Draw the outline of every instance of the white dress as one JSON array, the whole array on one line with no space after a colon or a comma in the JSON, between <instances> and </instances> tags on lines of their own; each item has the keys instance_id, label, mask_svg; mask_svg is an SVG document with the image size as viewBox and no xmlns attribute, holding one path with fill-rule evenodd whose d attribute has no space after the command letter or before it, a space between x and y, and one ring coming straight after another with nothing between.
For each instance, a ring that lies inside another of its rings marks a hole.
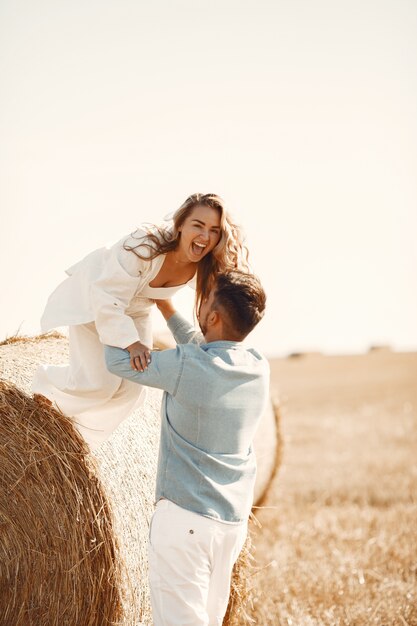
<instances>
[{"instance_id":1,"label":"white dress","mask_svg":"<svg viewBox=\"0 0 417 626\"><path fill-rule=\"evenodd\" d=\"M131 414L134 409L144 401L146 389L140 385L113 375L106 368L103 343L124 348L138 340L152 348L151 309L153 305L152 299L166 299L171 297L184 285L162 288L153 288L148 285L158 273L165 258L163 254L151 261L139 259L134 253L122 249L126 236L113 246L95 251L66 272L70 275L54 292L50 297L42 319L42 330L65 325L69 325L69 364L60 366L41 365L35 373L32 388L34 393L42 394L49 399L66 415L72 418L79 431L93 450L105 441L123 420ZM193 286L193 279L186 285Z\"/></svg>"}]
</instances>

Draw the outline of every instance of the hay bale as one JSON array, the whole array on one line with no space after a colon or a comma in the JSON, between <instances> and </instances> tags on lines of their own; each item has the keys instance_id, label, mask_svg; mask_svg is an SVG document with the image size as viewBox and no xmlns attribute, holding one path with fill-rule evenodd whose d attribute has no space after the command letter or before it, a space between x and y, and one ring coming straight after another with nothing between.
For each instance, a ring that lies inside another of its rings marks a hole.
<instances>
[{"instance_id":1,"label":"hay bale","mask_svg":"<svg viewBox=\"0 0 417 626\"><path fill-rule=\"evenodd\" d=\"M254 623L248 612L248 608L253 611L253 601L255 594L256 575L258 570L254 556L255 547L253 543L254 526L261 526L255 516L257 508L262 508L262 504L272 481L278 471L282 461L283 441L281 430L281 414L278 399L269 404L263 416L255 438L254 444L257 456L258 468L254 499L254 509L250 517L249 523L248 536L233 570L228 608L222 626L239 626L250 625Z\"/></svg>"},{"instance_id":2,"label":"hay bale","mask_svg":"<svg viewBox=\"0 0 417 626\"><path fill-rule=\"evenodd\" d=\"M277 453L282 441L279 426L280 422L278 404L273 405L270 401L261 419L254 441L254 448L256 453L257 463L257 472L254 495L254 503L257 504L262 500L269 486L272 476L276 470L277 466Z\"/></svg>"},{"instance_id":3,"label":"hay bale","mask_svg":"<svg viewBox=\"0 0 417 626\"><path fill-rule=\"evenodd\" d=\"M159 438L159 412L162 393L158 390L149 389L143 406L121 424L112 437L97 450L91 458L94 463L97 477L113 511L113 535L117 538L121 601L123 606L123 615L118 622L124 626L150 625L152 621L148 586L147 543L149 523L154 507L154 488ZM68 342L66 338L56 338L48 336L41 341L28 339L0 346L0 378L11 380L29 395L34 372L39 362L59 364L68 362ZM73 430L79 439L78 431Z\"/></svg>"},{"instance_id":4,"label":"hay bale","mask_svg":"<svg viewBox=\"0 0 417 626\"><path fill-rule=\"evenodd\" d=\"M115 623L121 617L120 576L112 518L106 497L91 465L86 445L68 418L52 408L44 408L10 383L0 381L0 558L2 565L0 579L0 623L9 626L47 625L96 626Z\"/></svg>"},{"instance_id":5,"label":"hay bale","mask_svg":"<svg viewBox=\"0 0 417 626\"><path fill-rule=\"evenodd\" d=\"M119 597L123 610L118 623L127 626L147 625L152 623L147 578L147 539L150 518L153 512L154 488L159 437L159 412L162 392L149 388L144 405L122 423L113 436L94 453L96 476L111 506L113 517L108 527L113 535L112 541L117 547ZM66 363L68 358L68 344L65 338L48 336L41 339L33 338L0 346L0 378L11 380L22 390L29 394L34 370L39 362ZM258 459L258 477L255 497L257 501L264 494L273 471L278 442L275 415L271 404L263 417L255 443ZM246 624L246 619L243 604L249 600L253 576L249 546L248 542L234 570L231 599L226 624ZM76 490L77 477L74 473L72 488ZM77 431L72 428L71 433L80 441ZM60 457L54 456L54 460L58 462ZM87 461L84 450L83 462ZM91 462L89 468L91 474Z\"/></svg>"}]
</instances>

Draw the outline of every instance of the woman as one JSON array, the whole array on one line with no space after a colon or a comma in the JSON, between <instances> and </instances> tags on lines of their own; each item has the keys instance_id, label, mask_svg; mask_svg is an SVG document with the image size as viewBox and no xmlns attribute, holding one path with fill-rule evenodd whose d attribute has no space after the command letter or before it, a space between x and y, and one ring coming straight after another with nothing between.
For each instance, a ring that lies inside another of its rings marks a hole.
<instances>
[{"instance_id":1,"label":"woman","mask_svg":"<svg viewBox=\"0 0 417 626\"><path fill-rule=\"evenodd\" d=\"M246 267L246 249L243 245L239 229L232 223L219 197L213 194L192 194L174 214L171 225L146 229L142 227L110 247L96 250L67 271L68 277L50 296L41 323L43 332L58 326L69 325L69 366L40 366L33 380L33 390L39 399L43 396L53 403L65 414L73 418L79 430L93 450L101 444L144 398L144 389L129 381L121 379L107 371L104 359L103 343L127 349L130 354L132 367L139 370L145 368L150 358L152 335L150 312L154 299L167 299L185 285L195 286L197 311L209 290L216 273L230 269Z\"/></svg>"}]
</instances>

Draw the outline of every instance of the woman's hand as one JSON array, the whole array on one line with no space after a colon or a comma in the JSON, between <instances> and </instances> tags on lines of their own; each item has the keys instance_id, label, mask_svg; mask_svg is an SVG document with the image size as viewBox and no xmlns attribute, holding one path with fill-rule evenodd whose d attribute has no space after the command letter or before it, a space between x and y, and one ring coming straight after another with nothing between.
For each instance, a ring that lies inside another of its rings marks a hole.
<instances>
[{"instance_id":1,"label":"woman's hand","mask_svg":"<svg viewBox=\"0 0 417 626\"><path fill-rule=\"evenodd\" d=\"M126 348L129 352L130 356L130 362L132 369L142 372L147 369L148 365L151 361L151 354L150 349L139 341L137 341Z\"/></svg>"},{"instance_id":2,"label":"woman's hand","mask_svg":"<svg viewBox=\"0 0 417 626\"><path fill-rule=\"evenodd\" d=\"M155 304L166 320L168 320L176 311L171 299L165 299L167 300L159 299L154 299Z\"/></svg>"}]
</instances>

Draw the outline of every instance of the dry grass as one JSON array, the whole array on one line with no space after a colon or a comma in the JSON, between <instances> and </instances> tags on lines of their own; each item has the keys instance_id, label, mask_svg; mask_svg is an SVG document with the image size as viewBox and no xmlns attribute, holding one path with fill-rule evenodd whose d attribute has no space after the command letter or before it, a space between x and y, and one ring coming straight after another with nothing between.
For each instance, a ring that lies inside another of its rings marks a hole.
<instances>
[{"instance_id":1,"label":"dry grass","mask_svg":"<svg viewBox=\"0 0 417 626\"><path fill-rule=\"evenodd\" d=\"M375 351L370 354L356 357L328 357L312 356L272 362L273 386L285 403L283 419L284 443L283 465L264 501L266 508L256 513L263 527L255 537L257 566L263 568L255 578L256 594L252 616L258 626L324 626L417 625L417 355ZM274 560L276 567L264 567Z\"/></svg>"},{"instance_id":2,"label":"dry grass","mask_svg":"<svg viewBox=\"0 0 417 626\"><path fill-rule=\"evenodd\" d=\"M68 418L52 408L40 405L10 383L0 381L0 558L2 565L0 575L0 624L7 626L99 626L116 623L121 618L120 575L113 530L112 518L106 499L87 454L86 445Z\"/></svg>"},{"instance_id":3,"label":"dry grass","mask_svg":"<svg viewBox=\"0 0 417 626\"><path fill-rule=\"evenodd\" d=\"M223 626L241 626L245 624L253 624L253 620L248 612L253 605L254 592L253 577L255 570L253 553L254 549L252 540L253 534L250 522L248 536L237 561L234 567L229 600L227 611L223 622Z\"/></svg>"},{"instance_id":4,"label":"dry grass","mask_svg":"<svg viewBox=\"0 0 417 626\"><path fill-rule=\"evenodd\" d=\"M36 336L28 336L16 334L12 336L8 337L4 340L0 342L0 346L9 345L19 343L28 343L32 344L35 343L39 343L49 339L65 339L65 336L57 331L51 331L46 333L40 334Z\"/></svg>"}]
</instances>

